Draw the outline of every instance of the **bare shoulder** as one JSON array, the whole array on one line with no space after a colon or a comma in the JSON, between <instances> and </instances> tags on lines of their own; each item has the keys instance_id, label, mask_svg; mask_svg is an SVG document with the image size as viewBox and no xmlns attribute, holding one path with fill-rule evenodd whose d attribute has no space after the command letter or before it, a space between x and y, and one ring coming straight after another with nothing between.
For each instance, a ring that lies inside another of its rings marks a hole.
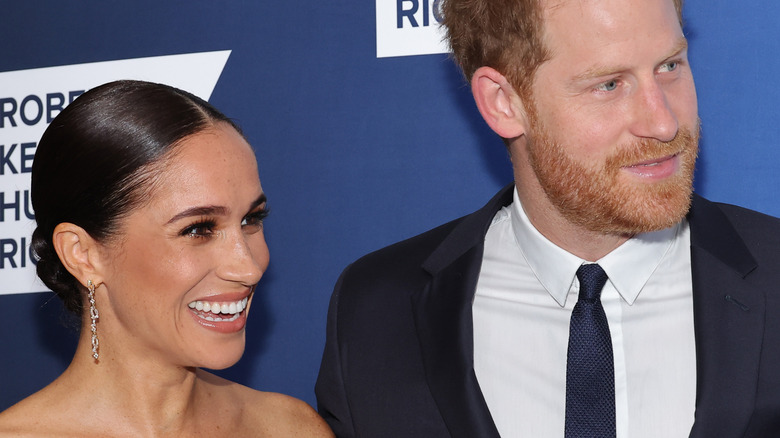
<instances>
[{"instance_id":1,"label":"bare shoulder","mask_svg":"<svg viewBox=\"0 0 780 438\"><path fill-rule=\"evenodd\" d=\"M207 382L219 386L230 393L231 403L236 407L236 400L240 400L242 407L242 422L251 430L253 436L329 438L334 436L330 429L325 422L313 408L304 401L283 394L259 391L236 383L230 382L213 375L201 375Z\"/></svg>"},{"instance_id":2,"label":"bare shoulder","mask_svg":"<svg viewBox=\"0 0 780 438\"><path fill-rule=\"evenodd\" d=\"M7 409L0 414L0 438L13 437L50 437L54 435L63 436L68 436L68 430L64 427L57 431L57 427L59 416L56 412L52 412L51 407L46 403L47 398L34 394ZM51 415L41 414L47 412Z\"/></svg>"},{"instance_id":3,"label":"bare shoulder","mask_svg":"<svg viewBox=\"0 0 780 438\"><path fill-rule=\"evenodd\" d=\"M263 429L268 431L269 436L300 437L330 437L334 436L327 424L311 406L303 401L283 394L255 391L254 397L254 403L258 408L254 411L257 418L264 417L260 420L264 425Z\"/></svg>"},{"instance_id":4,"label":"bare shoulder","mask_svg":"<svg viewBox=\"0 0 780 438\"><path fill-rule=\"evenodd\" d=\"M0 413L0 438L20 436L29 436L28 432L30 429L29 419L32 412L23 408L24 403L21 402Z\"/></svg>"}]
</instances>

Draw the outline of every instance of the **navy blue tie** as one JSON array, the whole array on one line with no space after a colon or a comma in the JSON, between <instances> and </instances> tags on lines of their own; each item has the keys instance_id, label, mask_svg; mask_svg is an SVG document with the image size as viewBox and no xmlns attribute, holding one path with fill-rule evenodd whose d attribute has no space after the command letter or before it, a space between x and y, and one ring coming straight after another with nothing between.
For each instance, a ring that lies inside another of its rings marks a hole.
<instances>
[{"instance_id":1,"label":"navy blue tie","mask_svg":"<svg viewBox=\"0 0 780 438\"><path fill-rule=\"evenodd\" d=\"M607 275L598 264L584 264L578 269L577 274L580 284L579 297L571 315L567 367L566 394L565 438L603 438L616 436L614 373L613 351L607 318L600 300L601 291L607 280Z\"/></svg>"}]
</instances>

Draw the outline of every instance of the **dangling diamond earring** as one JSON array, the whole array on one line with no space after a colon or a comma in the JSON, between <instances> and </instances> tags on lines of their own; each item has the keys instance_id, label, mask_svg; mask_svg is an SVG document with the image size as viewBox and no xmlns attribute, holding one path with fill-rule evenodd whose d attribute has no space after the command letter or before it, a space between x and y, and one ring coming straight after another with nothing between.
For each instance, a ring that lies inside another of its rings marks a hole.
<instances>
[{"instance_id":1,"label":"dangling diamond earring","mask_svg":"<svg viewBox=\"0 0 780 438\"><path fill-rule=\"evenodd\" d=\"M94 295L95 291L95 285L92 280L88 280L88 289L89 291L88 295L90 306L91 330L92 355L97 363L99 356L98 349L99 343L97 333L97 328L96 323L99 317L98 311L96 307Z\"/></svg>"}]
</instances>

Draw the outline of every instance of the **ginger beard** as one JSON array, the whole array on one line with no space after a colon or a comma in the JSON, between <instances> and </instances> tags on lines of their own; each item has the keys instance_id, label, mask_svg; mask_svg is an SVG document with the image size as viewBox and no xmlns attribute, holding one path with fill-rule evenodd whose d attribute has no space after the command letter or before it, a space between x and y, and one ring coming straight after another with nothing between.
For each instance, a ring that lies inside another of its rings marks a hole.
<instances>
[{"instance_id":1,"label":"ginger beard","mask_svg":"<svg viewBox=\"0 0 780 438\"><path fill-rule=\"evenodd\" d=\"M606 234L630 236L640 233L665 229L678 223L688 212L691 200L694 169L698 152L699 132L699 122L692 128L680 127L675 138L667 143L652 139L641 139L631 144L623 145L599 164L585 163L571 156L564 145L554 140L549 131L539 122L535 114L528 114L534 130L529 132L527 144L531 168L550 202L568 222L590 231ZM675 174L660 181L645 182L625 174L620 168L642 162L677 154L679 167Z\"/></svg>"}]
</instances>

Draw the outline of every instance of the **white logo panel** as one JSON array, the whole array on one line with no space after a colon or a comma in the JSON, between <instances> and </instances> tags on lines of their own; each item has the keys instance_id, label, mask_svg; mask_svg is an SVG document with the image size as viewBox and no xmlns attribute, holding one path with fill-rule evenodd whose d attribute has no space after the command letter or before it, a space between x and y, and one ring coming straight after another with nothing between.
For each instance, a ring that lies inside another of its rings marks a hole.
<instances>
[{"instance_id":1,"label":"white logo panel","mask_svg":"<svg viewBox=\"0 0 780 438\"><path fill-rule=\"evenodd\" d=\"M440 24L441 18L439 0L376 0L376 20L377 58L431 54L447 53L449 49L444 39L445 34L444 29Z\"/></svg>"}]
</instances>

